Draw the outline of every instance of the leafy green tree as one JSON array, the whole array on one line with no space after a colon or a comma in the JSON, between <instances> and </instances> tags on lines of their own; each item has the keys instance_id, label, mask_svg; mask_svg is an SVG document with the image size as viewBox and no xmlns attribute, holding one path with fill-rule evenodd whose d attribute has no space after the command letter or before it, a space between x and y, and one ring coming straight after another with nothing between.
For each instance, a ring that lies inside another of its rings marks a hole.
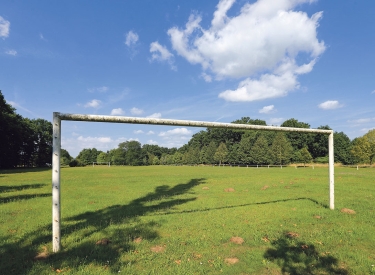
<instances>
[{"instance_id":1,"label":"leafy green tree","mask_svg":"<svg viewBox=\"0 0 375 275\"><path fill-rule=\"evenodd\" d=\"M343 164L352 164L354 160L353 159L351 152L351 146L352 146L351 142L349 138L345 133L341 132L335 132L334 135L334 156L335 162L339 162Z\"/></svg>"},{"instance_id":2,"label":"leafy green tree","mask_svg":"<svg viewBox=\"0 0 375 275\"><path fill-rule=\"evenodd\" d=\"M116 165L125 165L125 153L122 149L118 148L110 150L109 154L111 157L111 163L112 163Z\"/></svg>"},{"instance_id":3,"label":"leafy green tree","mask_svg":"<svg viewBox=\"0 0 375 275\"><path fill-rule=\"evenodd\" d=\"M364 136L362 137L357 138L353 141L353 145L351 151L351 152L354 157L356 163L372 163L372 151L371 144L368 139Z\"/></svg>"},{"instance_id":4,"label":"leafy green tree","mask_svg":"<svg viewBox=\"0 0 375 275\"><path fill-rule=\"evenodd\" d=\"M252 162L258 165L261 164L269 164L270 162L269 153L269 149L267 140L263 135L259 135L258 139L256 141L252 147L250 151L250 155Z\"/></svg>"},{"instance_id":5,"label":"leafy green tree","mask_svg":"<svg viewBox=\"0 0 375 275\"><path fill-rule=\"evenodd\" d=\"M206 146L205 155L205 159L204 163L209 164L213 164L215 162L214 157L215 153L217 149L217 146L215 141L211 141L207 147Z\"/></svg>"},{"instance_id":6,"label":"leafy green tree","mask_svg":"<svg viewBox=\"0 0 375 275\"><path fill-rule=\"evenodd\" d=\"M107 159L107 153L103 152L101 152L97 157L96 162L108 162Z\"/></svg>"},{"instance_id":7,"label":"leafy green tree","mask_svg":"<svg viewBox=\"0 0 375 275\"><path fill-rule=\"evenodd\" d=\"M32 128L34 132L34 142L35 146L34 155L34 161L35 165L39 167L44 166L52 163L52 123L46 120L42 119L36 119L31 121Z\"/></svg>"},{"instance_id":8,"label":"leafy green tree","mask_svg":"<svg viewBox=\"0 0 375 275\"><path fill-rule=\"evenodd\" d=\"M226 158L226 162L227 161L230 163L236 164L241 163L239 152L240 151L238 143L234 143L227 147L230 147L226 149L228 149L228 153Z\"/></svg>"},{"instance_id":9,"label":"leafy green tree","mask_svg":"<svg viewBox=\"0 0 375 275\"><path fill-rule=\"evenodd\" d=\"M310 163L312 160L313 159L310 153L306 147L302 148L299 152L300 152L300 159L304 164L305 167L306 163Z\"/></svg>"},{"instance_id":10,"label":"leafy green tree","mask_svg":"<svg viewBox=\"0 0 375 275\"><path fill-rule=\"evenodd\" d=\"M292 153L293 148L292 147L290 143L287 139L283 132L278 132L280 133L277 133L271 147L271 152L272 160L274 164L281 165L289 163Z\"/></svg>"},{"instance_id":11,"label":"leafy green tree","mask_svg":"<svg viewBox=\"0 0 375 275\"><path fill-rule=\"evenodd\" d=\"M153 161L152 165L160 165L160 161L158 157L156 155L153 159Z\"/></svg>"},{"instance_id":12,"label":"leafy green tree","mask_svg":"<svg viewBox=\"0 0 375 275\"><path fill-rule=\"evenodd\" d=\"M320 157L328 156L328 135L320 134L311 134L312 139L308 145L307 148L308 146L309 151L314 159ZM316 129L327 130L331 130L331 128L327 125L325 126L320 126Z\"/></svg>"},{"instance_id":13,"label":"leafy green tree","mask_svg":"<svg viewBox=\"0 0 375 275\"><path fill-rule=\"evenodd\" d=\"M125 160L126 164L134 166L141 165L142 163L141 144L137 141L132 140L134 141L128 141L120 143L118 146L125 154Z\"/></svg>"},{"instance_id":14,"label":"leafy green tree","mask_svg":"<svg viewBox=\"0 0 375 275\"><path fill-rule=\"evenodd\" d=\"M258 135L258 131L247 131L242 137L240 142L239 143L238 153L240 162L246 164L252 164L251 149L254 144L256 140Z\"/></svg>"},{"instance_id":15,"label":"leafy green tree","mask_svg":"<svg viewBox=\"0 0 375 275\"><path fill-rule=\"evenodd\" d=\"M227 160L228 150L225 144L226 143L220 143L220 144L216 151L214 155L214 160L220 163L218 164L220 165L226 161Z\"/></svg>"},{"instance_id":16,"label":"leafy green tree","mask_svg":"<svg viewBox=\"0 0 375 275\"><path fill-rule=\"evenodd\" d=\"M297 151L303 148L303 147L307 147L311 141L312 136L311 135L311 134L299 132L286 132L285 134L289 141L293 149L293 151ZM305 128L310 128L310 126L308 123L300 122L297 120L293 118L292 118L283 122L280 126L283 127Z\"/></svg>"}]
</instances>

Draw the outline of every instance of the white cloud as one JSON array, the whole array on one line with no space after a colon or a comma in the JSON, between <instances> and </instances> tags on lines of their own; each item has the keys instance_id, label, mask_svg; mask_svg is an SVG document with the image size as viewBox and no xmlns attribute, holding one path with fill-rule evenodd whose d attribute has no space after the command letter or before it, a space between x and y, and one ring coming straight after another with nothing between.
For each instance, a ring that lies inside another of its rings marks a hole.
<instances>
[{"instance_id":1,"label":"white cloud","mask_svg":"<svg viewBox=\"0 0 375 275\"><path fill-rule=\"evenodd\" d=\"M0 15L0 37L1 37L5 38L9 36L10 24L10 22L6 20L2 17Z\"/></svg>"},{"instance_id":2,"label":"white cloud","mask_svg":"<svg viewBox=\"0 0 375 275\"><path fill-rule=\"evenodd\" d=\"M148 139L147 144L156 145L158 144L158 142L153 140L149 140Z\"/></svg>"},{"instance_id":3,"label":"white cloud","mask_svg":"<svg viewBox=\"0 0 375 275\"><path fill-rule=\"evenodd\" d=\"M109 88L105 86L101 86L101 87L90 88L87 90L91 93L97 92L104 93L108 91L109 89Z\"/></svg>"},{"instance_id":4,"label":"white cloud","mask_svg":"<svg viewBox=\"0 0 375 275\"><path fill-rule=\"evenodd\" d=\"M150 118L161 118L162 117L161 113L155 113L149 116L147 117Z\"/></svg>"},{"instance_id":5,"label":"white cloud","mask_svg":"<svg viewBox=\"0 0 375 275\"><path fill-rule=\"evenodd\" d=\"M15 50L7 50L5 53L9 55L16 56L17 55L17 51Z\"/></svg>"},{"instance_id":6,"label":"white cloud","mask_svg":"<svg viewBox=\"0 0 375 275\"><path fill-rule=\"evenodd\" d=\"M159 136L162 137L177 136L181 136L192 135L192 131L191 131L186 128L174 128L176 129L165 131L167 132L160 132Z\"/></svg>"},{"instance_id":7,"label":"white cloud","mask_svg":"<svg viewBox=\"0 0 375 275\"><path fill-rule=\"evenodd\" d=\"M141 130L134 130L134 134L142 134L145 133Z\"/></svg>"},{"instance_id":8,"label":"white cloud","mask_svg":"<svg viewBox=\"0 0 375 275\"><path fill-rule=\"evenodd\" d=\"M112 109L111 114L112 115L123 115L126 113L121 109L123 108L114 108L116 109Z\"/></svg>"},{"instance_id":9,"label":"white cloud","mask_svg":"<svg viewBox=\"0 0 375 275\"><path fill-rule=\"evenodd\" d=\"M105 143L109 143L113 141L110 137L89 137L91 136L87 137L80 136L76 139L79 141L88 142Z\"/></svg>"},{"instance_id":10,"label":"white cloud","mask_svg":"<svg viewBox=\"0 0 375 275\"><path fill-rule=\"evenodd\" d=\"M42 33L39 33L39 38L44 41L47 41L47 38L46 40Z\"/></svg>"},{"instance_id":11,"label":"white cloud","mask_svg":"<svg viewBox=\"0 0 375 275\"><path fill-rule=\"evenodd\" d=\"M136 44L136 42L137 42L139 38L138 34L132 31L129 31L126 36L126 39L124 43L129 47L133 46L132 45Z\"/></svg>"},{"instance_id":12,"label":"white cloud","mask_svg":"<svg viewBox=\"0 0 375 275\"><path fill-rule=\"evenodd\" d=\"M264 106L261 110L260 108L259 113L262 113L267 114L272 113L276 111L276 109L274 109L274 105L270 105L268 106Z\"/></svg>"},{"instance_id":13,"label":"white cloud","mask_svg":"<svg viewBox=\"0 0 375 275\"><path fill-rule=\"evenodd\" d=\"M282 118L272 118L269 120L269 124L272 125L279 125L285 120Z\"/></svg>"},{"instance_id":14,"label":"white cloud","mask_svg":"<svg viewBox=\"0 0 375 275\"><path fill-rule=\"evenodd\" d=\"M218 4L209 28L205 30L200 24L202 17L192 14L183 30L175 27L168 30L173 49L192 64L200 64L204 72L209 71L215 75L217 80L225 78L246 78L239 84L237 89L225 91L218 96L229 101L250 101L286 96L289 92L299 88L298 75L307 73L312 70L316 60L325 50L324 42L320 42L317 38L317 28L323 12L319 12L309 17L305 12L293 10L300 4L312 2L308 0L284 0L280 1L268 0L259 0L254 3L246 3L237 16L229 17L226 12L233 6L234 0L221 0ZM300 53L308 56L307 62L298 64L297 60Z\"/></svg>"},{"instance_id":15,"label":"white cloud","mask_svg":"<svg viewBox=\"0 0 375 275\"><path fill-rule=\"evenodd\" d=\"M204 72L201 74L201 76L205 81L210 83L211 81L212 83L212 77L211 76Z\"/></svg>"},{"instance_id":16,"label":"white cloud","mask_svg":"<svg viewBox=\"0 0 375 275\"><path fill-rule=\"evenodd\" d=\"M174 64L174 63L173 59L174 55L168 51L168 49L161 45L156 41L157 42L152 42L150 45L150 52L152 53L151 60L152 61L157 60L155 61L163 62L167 62L170 66L172 70L177 70L177 68Z\"/></svg>"},{"instance_id":17,"label":"white cloud","mask_svg":"<svg viewBox=\"0 0 375 275\"><path fill-rule=\"evenodd\" d=\"M83 106L86 107L99 108L101 104L101 101L96 99L94 99L90 101Z\"/></svg>"},{"instance_id":18,"label":"white cloud","mask_svg":"<svg viewBox=\"0 0 375 275\"><path fill-rule=\"evenodd\" d=\"M318 105L318 107L324 110L330 110L340 108L344 106L337 101L335 100L329 100L327 101L326 101Z\"/></svg>"},{"instance_id":19,"label":"white cloud","mask_svg":"<svg viewBox=\"0 0 375 275\"><path fill-rule=\"evenodd\" d=\"M150 130L150 131L147 132L147 135L151 135L156 134L154 132Z\"/></svg>"},{"instance_id":20,"label":"white cloud","mask_svg":"<svg viewBox=\"0 0 375 275\"><path fill-rule=\"evenodd\" d=\"M142 109L139 109L135 107L130 110L131 112L131 114L136 115L140 115L144 112L143 111Z\"/></svg>"},{"instance_id":21,"label":"white cloud","mask_svg":"<svg viewBox=\"0 0 375 275\"><path fill-rule=\"evenodd\" d=\"M356 125L368 123L375 121L375 117L373 118L364 118L353 120L348 120L348 122Z\"/></svg>"}]
</instances>

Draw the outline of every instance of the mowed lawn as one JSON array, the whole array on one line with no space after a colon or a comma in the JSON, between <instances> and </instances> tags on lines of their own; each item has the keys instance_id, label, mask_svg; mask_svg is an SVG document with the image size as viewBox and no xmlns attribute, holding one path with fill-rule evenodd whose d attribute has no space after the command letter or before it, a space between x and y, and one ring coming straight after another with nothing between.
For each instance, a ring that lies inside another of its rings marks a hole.
<instances>
[{"instance_id":1,"label":"mowed lawn","mask_svg":"<svg viewBox=\"0 0 375 275\"><path fill-rule=\"evenodd\" d=\"M51 231L51 170L30 170L0 171L0 274L375 274L375 169L335 168L335 210L329 210L328 167L302 168L256 168L183 166L117 167L97 166L80 168L65 168L61 169L62 213L62 252L52 254ZM343 208L354 210L355 214L351 213L341 212Z\"/></svg>"}]
</instances>

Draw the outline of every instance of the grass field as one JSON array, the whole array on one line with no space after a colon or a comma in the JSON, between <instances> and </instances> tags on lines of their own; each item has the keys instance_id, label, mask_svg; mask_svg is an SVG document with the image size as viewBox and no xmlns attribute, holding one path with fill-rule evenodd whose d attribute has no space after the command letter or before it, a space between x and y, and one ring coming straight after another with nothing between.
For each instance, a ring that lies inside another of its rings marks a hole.
<instances>
[{"instance_id":1,"label":"grass field","mask_svg":"<svg viewBox=\"0 0 375 275\"><path fill-rule=\"evenodd\" d=\"M0 171L0 274L224 274L375 274L375 169L335 168L335 211L328 209L328 168L289 168L181 167L163 166L141 167L98 167L63 168L61 177L62 191L62 252L51 254L51 170L30 170ZM355 210L354 214L340 212L344 208Z\"/></svg>"}]
</instances>

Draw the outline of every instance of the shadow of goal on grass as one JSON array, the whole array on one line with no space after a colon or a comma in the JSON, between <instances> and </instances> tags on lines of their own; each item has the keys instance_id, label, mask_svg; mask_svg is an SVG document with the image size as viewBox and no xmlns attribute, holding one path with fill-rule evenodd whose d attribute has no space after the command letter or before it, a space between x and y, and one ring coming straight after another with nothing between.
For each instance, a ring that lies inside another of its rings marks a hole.
<instances>
[{"instance_id":1,"label":"shadow of goal on grass","mask_svg":"<svg viewBox=\"0 0 375 275\"><path fill-rule=\"evenodd\" d=\"M279 265L283 274L297 275L302 274L334 274L347 275L348 271L343 267L339 265L339 261L334 257L328 253L320 253L313 244L304 242L294 235L285 231L278 239L271 242L273 247L268 249L264 254L264 258Z\"/></svg>"},{"instance_id":2,"label":"shadow of goal on grass","mask_svg":"<svg viewBox=\"0 0 375 275\"><path fill-rule=\"evenodd\" d=\"M39 228L24 235L15 242L9 242L10 236L0 236L0 243L6 244L0 248L0 264L3 274L22 274L35 273L35 268L42 270L62 270L66 267L66 270L87 266L93 266L110 270L115 273L128 263L121 259L123 253L134 251L138 240L152 240L160 237L157 228L163 225L160 220L143 221L138 217L165 209L170 208L196 200L191 189L200 184L204 183L204 179L192 179L186 183L181 183L172 187L165 185L156 187L154 191L123 205L115 205L94 211L88 211L84 213L63 219L61 236L62 240L62 251L49 255L40 250L43 245L45 250L51 245L51 224ZM98 239L104 238L110 242L105 245L97 244ZM39 251L40 261L34 261ZM184 194L192 194L188 197L179 197Z\"/></svg>"}]
</instances>

